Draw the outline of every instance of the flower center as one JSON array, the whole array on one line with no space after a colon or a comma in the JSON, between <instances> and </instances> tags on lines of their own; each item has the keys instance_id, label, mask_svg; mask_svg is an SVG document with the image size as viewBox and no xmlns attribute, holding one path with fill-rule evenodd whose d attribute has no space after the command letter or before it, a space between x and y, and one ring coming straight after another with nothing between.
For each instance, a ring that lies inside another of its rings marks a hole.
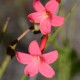
<instances>
[{"instance_id":1,"label":"flower center","mask_svg":"<svg viewBox=\"0 0 80 80\"><path fill-rule=\"evenodd\" d=\"M45 61L43 57L41 56L35 56L35 59L38 61Z\"/></svg>"},{"instance_id":2,"label":"flower center","mask_svg":"<svg viewBox=\"0 0 80 80\"><path fill-rule=\"evenodd\" d=\"M50 17L51 15L49 11L46 11L46 15L45 13L46 17Z\"/></svg>"},{"instance_id":3,"label":"flower center","mask_svg":"<svg viewBox=\"0 0 80 80\"><path fill-rule=\"evenodd\" d=\"M36 56L37 60L39 60L40 62L41 58L40 56Z\"/></svg>"}]
</instances>

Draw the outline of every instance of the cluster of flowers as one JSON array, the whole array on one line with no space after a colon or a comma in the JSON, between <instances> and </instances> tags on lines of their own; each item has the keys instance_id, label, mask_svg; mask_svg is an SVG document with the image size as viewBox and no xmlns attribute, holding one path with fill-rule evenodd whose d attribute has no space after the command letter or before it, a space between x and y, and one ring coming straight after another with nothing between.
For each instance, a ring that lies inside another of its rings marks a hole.
<instances>
[{"instance_id":1,"label":"cluster of flowers","mask_svg":"<svg viewBox=\"0 0 80 80\"><path fill-rule=\"evenodd\" d=\"M28 48L30 54L26 53L28 54L21 52L16 52L16 56L18 61L23 64L27 64L27 65L24 70L24 72L25 74L30 76L31 77L35 76L39 71L43 76L44 76L48 78L50 78L54 76L55 75L55 71L48 65L56 61L58 57L58 51L56 50L43 54L43 51L45 47L47 41L45 40L47 40L47 36L45 37L44 37L40 43L40 44L39 46L36 40L35 40L30 43L29 48L29 50ZM64 22L64 18L60 16L57 16L56 13L57 8L58 10L59 4L59 0L50 0L46 3L45 7L41 4L40 0L34 0L33 2L33 6L36 12L29 14L28 17L31 23L35 23L33 24L38 23L39 25L40 31L43 35L47 35L51 33L51 26L57 27L62 25Z\"/></svg>"}]
</instances>

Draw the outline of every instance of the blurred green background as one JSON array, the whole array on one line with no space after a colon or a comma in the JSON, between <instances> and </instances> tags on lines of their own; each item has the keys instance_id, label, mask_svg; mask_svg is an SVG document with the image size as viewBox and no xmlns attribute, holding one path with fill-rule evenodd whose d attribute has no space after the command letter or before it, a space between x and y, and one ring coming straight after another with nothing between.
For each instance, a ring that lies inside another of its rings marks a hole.
<instances>
[{"instance_id":1,"label":"blurred green background","mask_svg":"<svg viewBox=\"0 0 80 80\"><path fill-rule=\"evenodd\" d=\"M52 35L50 35L48 42L49 45L48 46L46 50L45 48L45 52L48 52L52 50L57 49L59 52L59 58L55 63L51 65L55 70L56 74L52 79L48 79L39 74L33 78L28 78L25 80L80 80L80 0L62 0L62 2L60 6L59 12L58 14L65 17L65 22L61 29L59 31L59 28L55 38L54 40L54 33L58 30L53 28L52 29ZM27 17L28 14L34 11L32 4L33 0L0 0L0 66L2 66L4 60L5 60L7 49L8 44L14 40L20 35L27 29L32 25L29 21ZM24 69L25 66L17 62L16 57L14 57L9 63L5 71L1 80L20 80L20 79L24 72L23 73ZM28 52L28 46L31 41L35 39L39 42L40 42L41 38L41 34L36 34L36 35L31 32L29 32L24 38L20 40L16 48L16 51ZM8 17L10 17L10 19L7 30L6 31L3 35L2 31L3 27ZM41 1L44 5L48 0L41 0Z\"/></svg>"}]
</instances>

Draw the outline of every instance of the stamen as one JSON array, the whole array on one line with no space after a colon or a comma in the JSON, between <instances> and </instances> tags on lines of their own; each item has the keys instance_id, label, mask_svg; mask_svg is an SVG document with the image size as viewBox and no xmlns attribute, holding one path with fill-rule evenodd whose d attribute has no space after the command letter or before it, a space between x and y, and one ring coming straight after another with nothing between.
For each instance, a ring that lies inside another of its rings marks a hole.
<instances>
[{"instance_id":1,"label":"stamen","mask_svg":"<svg viewBox=\"0 0 80 80\"><path fill-rule=\"evenodd\" d=\"M50 12L47 11L46 13L49 17L50 16Z\"/></svg>"},{"instance_id":2,"label":"stamen","mask_svg":"<svg viewBox=\"0 0 80 80\"><path fill-rule=\"evenodd\" d=\"M51 15L49 11L46 11L45 15L46 17L50 17Z\"/></svg>"},{"instance_id":3,"label":"stamen","mask_svg":"<svg viewBox=\"0 0 80 80\"><path fill-rule=\"evenodd\" d=\"M41 59L40 56L37 56L37 58L40 62Z\"/></svg>"}]
</instances>

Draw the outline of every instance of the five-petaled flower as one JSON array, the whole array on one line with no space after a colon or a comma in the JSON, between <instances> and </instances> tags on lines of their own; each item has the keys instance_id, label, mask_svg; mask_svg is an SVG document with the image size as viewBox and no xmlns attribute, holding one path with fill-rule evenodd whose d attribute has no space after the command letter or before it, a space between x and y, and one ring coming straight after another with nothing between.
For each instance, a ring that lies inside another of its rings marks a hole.
<instances>
[{"instance_id":1,"label":"five-petaled flower","mask_svg":"<svg viewBox=\"0 0 80 80\"><path fill-rule=\"evenodd\" d=\"M49 78L53 77L55 75L55 71L48 65L56 61L58 57L58 53L57 50L44 54L41 53L43 52L41 52L38 44L35 40L31 42L29 46L29 53L31 54L27 54L22 52L17 52L16 55L18 61L23 64L29 64L25 67L24 72L25 74L30 76L31 77L35 76L38 72L39 72L46 77Z\"/></svg>"},{"instance_id":2,"label":"five-petaled flower","mask_svg":"<svg viewBox=\"0 0 80 80\"><path fill-rule=\"evenodd\" d=\"M34 8L36 12L32 13L28 15L29 20L33 23L33 22L38 23L40 23L40 29L41 33L45 35L45 34L49 34L51 31L51 26L58 27L56 26L61 26L64 22L64 18L60 16L56 16L56 10L58 9L59 5L59 3L55 0L51 0L46 3L45 7L41 4L40 0L34 0L33 5Z\"/></svg>"}]
</instances>

